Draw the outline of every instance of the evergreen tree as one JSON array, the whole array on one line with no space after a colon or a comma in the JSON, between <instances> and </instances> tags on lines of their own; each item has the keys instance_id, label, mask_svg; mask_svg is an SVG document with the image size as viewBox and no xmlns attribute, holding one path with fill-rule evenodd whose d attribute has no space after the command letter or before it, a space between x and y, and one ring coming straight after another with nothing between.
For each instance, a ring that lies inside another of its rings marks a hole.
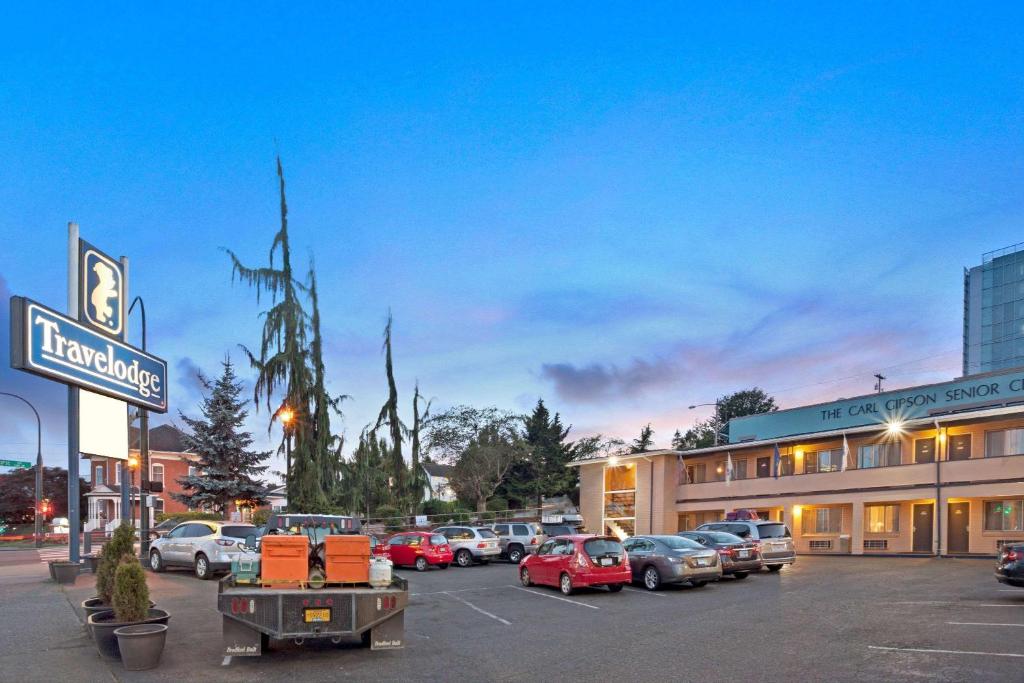
<instances>
[{"instance_id":1,"label":"evergreen tree","mask_svg":"<svg viewBox=\"0 0 1024 683\"><path fill-rule=\"evenodd\" d=\"M192 434L184 434L184 441L190 451L197 455L196 474L179 478L183 493L171 493L175 499L193 508L210 508L224 515L233 501L243 499L258 505L266 502L267 488L256 478L268 468L260 463L267 459L270 453L249 450L253 440L250 433L240 430L247 416L243 401L238 400L243 386L236 378L229 358L223 361L223 373L214 383L200 375L200 380L209 394L202 401L202 419L195 419L179 414L192 430Z\"/></svg>"},{"instance_id":2,"label":"evergreen tree","mask_svg":"<svg viewBox=\"0 0 1024 683\"><path fill-rule=\"evenodd\" d=\"M426 400L426 405L421 415L420 410L420 402L426 399L419 392L418 380L415 385L413 401L413 426L411 432L411 470L410 481L411 501L414 507L418 507L422 499L423 493L427 484L427 478L421 466L421 434L424 425L430 418L430 410L432 401Z\"/></svg>"},{"instance_id":3,"label":"evergreen tree","mask_svg":"<svg viewBox=\"0 0 1024 683\"><path fill-rule=\"evenodd\" d=\"M382 425L387 424L390 431L391 442L389 452L389 467L393 481L396 503L400 509L406 507L403 503L408 496L407 484L408 474L402 451L403 433L407 430L398 415L398 394L393 372L392 349L391 345L392 317L389 310L388 318L384 333L384 342L381 350L385 353L385 365L388 387L388 399L382 407L373 431L375 433Z\"/></svg>"},{"instance_id":4,"label":"evergreen tree","mask_svg":"<svg viewBox=\"0 0 1024 683\"><path fill-rule=\"evenodd\" d=\"M641 429L640 436L631 443L630 450L631 453L641 453L649 451L653 443L653 436L654 432L650 424L648 424Z\"/></svg>"},{"instance_id":5,"label":"evergreen tree","mask_svg":"<svg viewBox=\"0 0 1024 683\"><path fill-rule=\"evenodd\" d=\"M679 450L683 450L685 443L684 438L679 429L676 429L673 436L671 444L672 449Z\"/></svg>"}]
</instances>

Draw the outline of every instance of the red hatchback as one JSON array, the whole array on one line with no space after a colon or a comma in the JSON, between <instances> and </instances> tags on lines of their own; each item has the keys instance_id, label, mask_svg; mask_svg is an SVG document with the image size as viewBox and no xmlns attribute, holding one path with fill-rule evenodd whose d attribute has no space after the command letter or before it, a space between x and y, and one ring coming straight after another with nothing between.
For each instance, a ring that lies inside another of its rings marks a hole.
<instances>
[{"instance_id":1,"label":"red hatchback","mask_svg":"<svg viewBox=\"0 0 1024 683\"><path fill-rule=\"evenodd\" d=\"M520 580L524 586L539 584L559 587L564 595L571 595L576 587L605 586L612 592L617 592L632 579L630 565L627 554L620 542L612 537L585 535L558 536L545 542L535 554L528 555L520 562Z\"/></svg>"},{"instance_id":2,"label":"red hatchback","mask_svg":"<svg viewBox=\"0 0 1024 683\"><path fill-rule=\"evenodd\" d=\"M453 554L445 536L428 532L403 532L392 536L388 543L391 560L395 566L413 566L419 571L423 571L433 564L445 570L453 560Z\"/></svg>"}]
</instances>

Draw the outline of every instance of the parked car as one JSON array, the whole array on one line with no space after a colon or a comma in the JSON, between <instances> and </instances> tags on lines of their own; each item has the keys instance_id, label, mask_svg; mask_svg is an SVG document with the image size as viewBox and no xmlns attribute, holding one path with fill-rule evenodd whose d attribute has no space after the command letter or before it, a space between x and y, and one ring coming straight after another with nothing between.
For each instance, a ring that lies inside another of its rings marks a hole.
<instances>
[{"instance_id":1,"label":"parked car","mask_svg":"<svg viewBox=\"0 0 1024 683\"><path fill-rule=\"evenodd\" d=\"M382 557L386 559L391 559L389 544L372 534L367 534L370 539L372 557Z\"/></svg>"},{"instance_id":2,"label":"parked car","mask_svg":"<svg viewBox=\"0 0 1024 683\"><path fill-rule=\"evenodd\" d=\"M668 583L688 583L694 587L702 587L710 581L717 581L722 575L722 567L716 550L708 548L693 540L674 535L649 535L628 538L622 544L628 555L633 580L642 582L645 588L653 591Z\"/></svg>"},{"instance_id":3,"label":"parked car","mask_svg":"<svg viewBox=\"0 0 1024 683\"><path fill-rule=\"evenodd\" d=\"M997 562L996 577L999 582L1012 586L1024 588L1024 543L1013 543L1002 546Z\"/></svg>"},{"instance_id":4,"label":"parked car","mask_svg":"<svg viewBox=\"0 0 1024 683\"><path fill-rule=\"evenodd\" d=\"M765 567L770 571L779 571L783 565L792 564L796 561L795 548L789 528L781 522L762 521L731 521L706 523L699 526L696 531L717 531L731 533L745 540L755 543Z\"/></svg>"},{"instance_id":5,"label":"parked car","mask_svg":"<svg viewBox=\"0 0 1024 683\"><path fill-rule=\"evenodd\" d=\"M580 530L573 526L562 523L542 523L542 532L549 538L560 536L565 536L578 535L582 533Z\"/></svg>"},{"instance_id":6,"label":"parked car","mask_svg":"<svg viewBox=\"0 0 1024 683\"><path fill-rule=\"evenodd\" d=\"M455 563L462 567L469 567L475 562L486 565L490 560L498 558L501 552L497 535L490 528L484 527L458 526L447 526L435 529L433 533L442 535L446 537L452 550Z\"/></svg>"},{"instance_id":7,"label":"parked car","mask_svg":"<svg viewBox=\"0 0 1024 683\"><path fill-rule=\"evenodd\" d=\"M708 548L716 550L719 554L721 562L723 575L728 575L738 579L745 579L751 572L758 571L764 566L755 543L730 533L715 531L689 531L679 532L677 536L692 540Z\"/></svg>"},{"instance_id":8,"label":"parked car","mask_svg":"<svg viewBox=\"0 0 1024 683\"><path fill-rule=\"evenodd\" d=\"M149 533L149 539L154 540L163 536L164 536L180 523L182 521L175 519L167 519L150 528Z\"/></svg>"},{"instance_id":9,"label":"parked car","mask_svg":"<svg viewBox=\"0 0 1024 683\"><path fill-rule=\"evenodd\" d=\"M534 584L556 586L566 595L571 595L578 587L605 586L612 592L617 592L632 580L629 559L621 543L614 537L587 535L573 535L550 539L540 546L537 553L528 555L520 562L520 579L522 584L528 587Z\"/></svg>"},{"instance_id":10,"label":"parked car","mask_svg":"<svg viewBox=\"0 0 1024 683\"><path fill-rule=\"evenodd\" d=\"M514 523L498 523L493 526L493 530L498 536L501 555L517 565L526 554L534 553L547 538L539 524L531 522L527 523Z\"/></svg>"},{"instance_id":11,"label":"parked car","mask_svg":"<svg viewBox=\"0 0 1024 683\"><path fill-rule=\"evenodd\" d=\"M247 537L257 533L257 528L251 524L203 520L182 522L162 537L151 542L149 558L150 568L156 573L173 566L190 567L198 578L205 580L211 578L214 572L230 570L232 559L242 552Z\"/></svg>"},{"instance_id":12,"label":"parked car","mask_svg":"<svg viewBox=\"0 0 1024 683\"><path fill-rule=\"evenodd\" d=\"M447 540L444 535L428 532L402 532L391 537L388 542L391 559L395 566L413 566L418 571L424 571L431 566L437 566L442 569L447 569L453 559L453 553Z\"/></svg>"}]
</instances>

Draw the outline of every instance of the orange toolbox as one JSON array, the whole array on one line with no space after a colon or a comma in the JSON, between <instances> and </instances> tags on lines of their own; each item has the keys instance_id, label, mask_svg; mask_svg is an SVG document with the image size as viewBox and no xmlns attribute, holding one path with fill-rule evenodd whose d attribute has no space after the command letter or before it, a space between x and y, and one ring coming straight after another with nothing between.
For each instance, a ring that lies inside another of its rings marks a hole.
<instances>
[{"instance_id":1,"label":"orange toolbox","mask_svg":"<svg viewBox=\"0 0 1024 683\"><path fill-rule=\"evenodd\" d=\"M307 536L267 535L261 538L261 578L264 585L298 585L307 582L309 569L309 542Z\"/></svg>"},{"instance_id":2,"label":"orange toolbox","mask_svg":"<svg viewBox=\"0 0 1024 683\"><path fill-rule=\"evenodd\" d=\"M331 583L369 583L369 563L371 554L369 537L364 535L330 535L325 537L324 542L326 573L326 582Z\"/></svg>"}]
</instances>

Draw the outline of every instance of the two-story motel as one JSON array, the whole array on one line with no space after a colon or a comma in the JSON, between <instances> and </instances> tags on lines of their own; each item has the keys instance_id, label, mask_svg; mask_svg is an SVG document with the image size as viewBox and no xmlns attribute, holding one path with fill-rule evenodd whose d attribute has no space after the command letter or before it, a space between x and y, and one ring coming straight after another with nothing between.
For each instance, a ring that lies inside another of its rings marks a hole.
<instances>
[{"instance_id":1,"label":"two-story motel","mask_svg":"<svg viewBox=\"0 0 1024 683\"><path fill-rule=\"evenodd\" d=\"M1002 542L1024 540L1024 369L1017 369L729 420L729 444L689 451L664 450L596 458L576 463L580 468L581 510L589 530L622 536L637 533L672 533L715 520L736 509L755 509L763 518L784 521L790 526L799 552L866 554L994 554Z\"/></svg>"}]
</instances>

